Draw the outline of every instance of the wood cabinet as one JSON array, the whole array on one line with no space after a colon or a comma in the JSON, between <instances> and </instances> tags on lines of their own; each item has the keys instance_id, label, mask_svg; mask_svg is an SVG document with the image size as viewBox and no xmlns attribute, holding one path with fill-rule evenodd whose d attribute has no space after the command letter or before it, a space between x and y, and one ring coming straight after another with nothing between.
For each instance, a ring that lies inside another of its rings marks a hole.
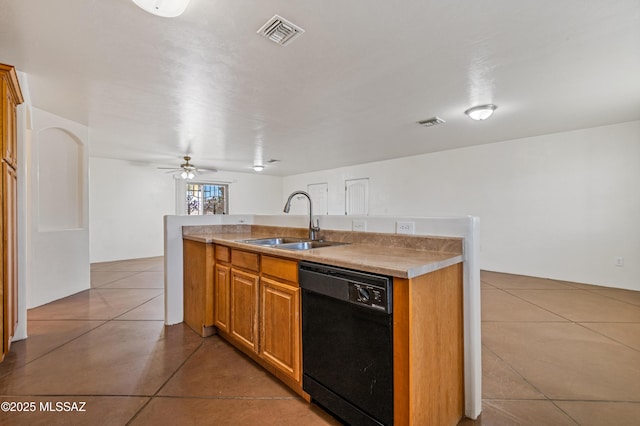
<instances>
[{"instance_id":1,"label":"wood cabinet","mask_svg":"<svg viewBox=\"0 0 640 426\"><path fill-rule=\"evenodd\" d=\"M259 254L242 250L230 249L231 264L229 294L229 334L243 347L254 353L258 353L258 320L259 276Z\"/></svg>"},{"instance_id":2,"label":"wood cabinet","mask_svg":"<svg viewBox=\"0 0 640 426\"><path fill-rule=\"evenodd\" d=\"M228 333L230 330L230 301L231 267L230 263L231 259L230 249L224 246L216 245L214 249L215 264L214 269L214 324L218 329Z\"/></svg>"},{"instance_id":3,"label":"wood cabinet","mask_svg":"<svg viewBox=\"0 0 640 426\"><path fill-rule=\"evenodd\" d=\"M293 390L309 401L309 396L302 389L301 292L298 279L298 264L296 260L232 248L226 246L191 242L185 244L185 321L214 325L223 337L281 380ZM457 424L464 412L463 293L462 262L412 279L393 278L393 316L394 424L419 425ZM187 311L187 300L199 313L192 317ZM193 280L202 280L205 284L197 286Z\"/></svg>"},{"instance_id":4,"label":"wood cabinet","mask_svg":"<svg viewBox=\"0 0 640 426\"><path fill-rule=\"evenodd\" d=\"M258 290L259 276L255 273L243 271L232 267L231 273L230 298L230 326L229 333L241 344L253 352L258 353Z\"/></svg>"},{"instance_id":5,"label":"wood cabinet","mask_svg":"<svg viewBox=\"0 0 640 426\"><path fill-rule=\"evenodd\" d=\"M214 323L221 336L229 341L282 380L294 390L304 396L301 384L301 349L300 290L298 284L298 261L263 255L249 251L235 249L221 245L215 245L214 254L215 261L213 294L214 300Z\"/></svg>"},{"instance_id":6,"label":"wood cabinet","mask_svg":"<svg viewBox=\"0 0 640 426\"><path fill-rule=\"evenodd\" d=\"M204 337L214 334L214 299L213 295L214 281L214 266L213 245L190 240L183 240L184 291L183 295L184 315L184 321L195 331Z\"/></svg>"},{"instance_id":7,"label":"wood cabinet","mask_svg":"<svg viewBox=\"0 0 640 426\"><path fill-rule=\"evenodd\" d=\"M2 179L0 191L2 218L0 222L0 233L2 237L0 247L0 251L2 259L0 273L2 280L0 299L0 317L2 321L0 328L0 333L2 349L1 360L9 350L12 337L15 333L17 322L17 298L18 290L17 257L17 160L17 131L16 108L23 101L16 74L15 69L9 65L0 64L0 90L1 94L0 105L0 130L2 153L1 167Z\"/></svg>"},{"instance_id":8,"label":"wood cabinet","mask_svg":"<svg viewBox=\"0 0 640 426\"><path fill-rule=\"evenodd\" d=\"M230 266L216 263L214 271L214 324L217 328L226 332L230 332L230 284L231 270Z\"/></svg>"},{"instance_id":9,"label":"wood cabinet","mask_svg":"<svg viewBox=\"0 0 640 426\"><path fill-rule=\"evenodd\" d=\"M463 295L462 262L412 279L394 279L393 297L394 321L393 335L394 343L394 425L456 425L464 413Z\"/></svg>"},{"instance_id":10,"label":"wood cabinet","mask_svg":"<svg viewBox=\"0 0 640 426\"><path fill-rule=\"evenodd\" d=\"M22 97L14 67L0 64L0 75L2 98L2 159L14 169L17 169L17 133L16 106L23 102Z\"/></svg>"},{"instance_id":11,"label":"wood cabinet","mask_svg":"<svg viewBox=\"0 0 640 426\"><path fill-rule=\"evenodd\" d=\"M300 290L297 283L286 282L262 276L260 283L261 291L260 354L266 361L298 383L301 379L301 351Z\"/></svg>"}]
</instances>

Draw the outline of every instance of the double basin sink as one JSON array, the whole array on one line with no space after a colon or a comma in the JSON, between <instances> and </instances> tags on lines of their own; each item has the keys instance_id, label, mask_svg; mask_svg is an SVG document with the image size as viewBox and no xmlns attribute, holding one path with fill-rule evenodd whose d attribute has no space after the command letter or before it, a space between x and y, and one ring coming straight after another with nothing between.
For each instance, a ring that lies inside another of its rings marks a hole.
<instances>
[{"instance_id":1,"label":"double basin sink","mask_svg":"<svg viewBox=\"0 0 640 426\"><path fill-rule=\"evenodd\" d=\"M289 250L307 250L317 248L325 247L348 244L348 243L319 240L313 240L290 237L275 237L271 238L266 238L242 240L239 242L261 246Z\"/></svg>"}]
</instances>

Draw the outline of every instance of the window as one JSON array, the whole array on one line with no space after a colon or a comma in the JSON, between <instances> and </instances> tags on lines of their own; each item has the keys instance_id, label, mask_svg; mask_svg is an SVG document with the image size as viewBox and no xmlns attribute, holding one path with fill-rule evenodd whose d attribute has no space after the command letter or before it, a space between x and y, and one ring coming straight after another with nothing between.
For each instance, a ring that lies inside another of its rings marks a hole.
<instances>
[{"instance_id":1,"label":"window","mask_svg":"<svg viewBox=\"0 0 640 426\"><path fill-rule=\"evenodd\" d=\"M228 214L228 184L222 184L190 183L186 185L186 213L189 215L203 215Z\"/></svg>"}]
</instances>

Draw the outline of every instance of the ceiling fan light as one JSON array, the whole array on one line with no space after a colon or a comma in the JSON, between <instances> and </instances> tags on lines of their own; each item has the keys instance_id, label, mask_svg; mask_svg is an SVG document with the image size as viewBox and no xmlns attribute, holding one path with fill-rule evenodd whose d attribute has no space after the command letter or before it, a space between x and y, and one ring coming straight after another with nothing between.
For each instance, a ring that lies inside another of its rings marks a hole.
<instances>
[{"instance_id":1,"label":"ceiling fan light","mask_svg":"<svg viewBox=\"0 0 640 426\"><path fill-rule=\"evenodd\" d=\"M140 8L150 13L158 16L170 18L179 16L184 12L190 1L191 0L131 0Z\"/></svg>"},{"instance_id":2,"label":"ceiling fan light","mask_svg":"<svg viewBox=\"0 0 640 426\"><path fill-rule=\"evenodd\" d=\"M480 105L467 109L464 113L474 120L479 121L488 119L494 112L497 108L497 106L492 104L488 104L484 105Z\"/></svg>"},{"instance_id":3,"label":"ceiling fan light","mask_svg":"<svg viewBox=\"0 0 640 426\"><path fill-rule=\"evenodd\" d=\"M192 179L195 177L195 173L191 171L190 171L186 173L187 175L187 179L191 180Z\"/></svg>"},{"instance_id":4,"label":"ceiling fan light","mask_svg":"<svg viewBox=\"0 0 640 426\"><path fill-rule=\"evenodd\" d=\"M186 171L182 171L180 175L181 178L183 179L187 179L188 177L188 175Z\"/></svg>"}]
</instances>

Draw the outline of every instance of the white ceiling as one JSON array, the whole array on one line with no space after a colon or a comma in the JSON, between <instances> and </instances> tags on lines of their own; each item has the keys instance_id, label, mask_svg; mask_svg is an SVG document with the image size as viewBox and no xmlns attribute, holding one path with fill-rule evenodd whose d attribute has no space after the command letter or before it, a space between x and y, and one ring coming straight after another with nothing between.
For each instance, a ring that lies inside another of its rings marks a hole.
<instances>
[{"instance_id":1,"label":"white ceiling","mask_svg":"<svg viewBox=\"0 0 640 426\"><path fill-rule=\"evenodd\" d=\"M129 0L0 0L0 62L11 64L28 75L33 106L90 126L90 155L174 165L188 152L197 166L249 172L254 161L281 160L261 173L285 175L640 119L640 0L465 0L443 1L411 0L192 0L184 15L173 20L146 14ZM306 32L291 44L283 48L255 33L275 13L302 27ZM463 114L464 109L480 103L496 103L499 108L490 120L475 123ZM446 120L446 124L428 129L415 123L436 115Z\"/></svg>"}]
</instances>

